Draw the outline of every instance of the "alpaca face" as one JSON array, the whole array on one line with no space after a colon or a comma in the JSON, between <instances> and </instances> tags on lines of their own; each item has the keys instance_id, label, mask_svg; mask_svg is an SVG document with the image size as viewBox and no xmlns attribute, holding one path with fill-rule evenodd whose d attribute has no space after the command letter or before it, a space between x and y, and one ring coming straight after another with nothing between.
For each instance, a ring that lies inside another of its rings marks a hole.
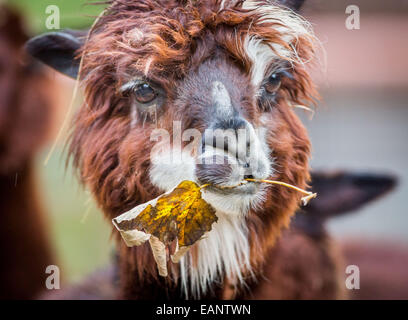
<instances>
[{"instance_id":1,"label":"alpaca face","mask_svg":"<svg viewBox=\"0 0 408 320\"><path fill-rule=\"evenodd\" d=\"M267 129L260 118L262 116L254 99L255 94L252 88L248 88L249 77L226 57L207 59L177 84L177 93L173 107L177 113L171 115L172 127L172 143L168 144L168 139L162 139L151 153L152 165L149 172L150 181L161 190L169 191L185 179L214 186L207 189L202 196L219 211L232 215L245 214L249 209L262 201L265 191L259 184L249 183L232 189L218 188L238 185L245 178L267 179L272 173L271 151L266 141ZM133 124L137 126L141 117L137 117Z\"/></svg>"},{"instance_id":2,"label":"alpaca face","mask_svg":"<svg viewBox=\"0 0 408 320\"><path fill-rule=\"evenodd\" d=\"M304 128L292 110L294 105L310 102L315 91L305 66L314 55L313 46L314 38L307 23L290 9L267 1L220 1L216 0L186 1L123 0L112 2L111 6L99 19L81 49L82 64L80 79L85 92L85 102L75 118L71 139L70 152L84 182L92 191L106 214L112 218L171 189L184 179L213 185L205 189L203 197L218 210L219 221L207 238L198 243L195 250L181 262L180 272L184 286L187 278L193 279L191 289L197 294L224 272L228 276L242 281L243 275L262 255L264 249L287 223L297 207L298 193L280 188L266 188L252 182L233 189L219 189L238 184L245 178L274 179L305 187L308 176L309 141ZM44 61L70 75L75 75L71 68L55 59L48 62L39 48L45 37L30 42L29 50ZM61 37L51 33L47 39L57 48L64 47L72 35ZM78 48L71 40L70 48ZM143 260L141 252L137 263Z\"/></svg>"},{"instance_id":3,"label":"alpaca face","mask_svg":"<svg viewBox=\"0 0 408 320\"><path fill-rule=\"evenodd\" d=\"M84 179L94 191L102 206L111 214L118 214L136 204L174 187L184 179L221 186L234 186L247 177L260 178L277 178L303 186L307 173L307 159L309 144L304 129L293 113L292 106L308 100L313 91L303 63L312 53L311 36L306 23L291 11L271 4L247 1L243 3L228 2L204 1L182 6L177 2L170 2L164 10L149 1L125 1L114 5L98 22L83 49L83 67L81 75L86 94L86 105L79 113L75 122L71 150ZM209 188L204 197L217 209L229 215L241 215L264 203L268 191L258 184L249 183L234 189Z\"/></svg>"}]
</instances>

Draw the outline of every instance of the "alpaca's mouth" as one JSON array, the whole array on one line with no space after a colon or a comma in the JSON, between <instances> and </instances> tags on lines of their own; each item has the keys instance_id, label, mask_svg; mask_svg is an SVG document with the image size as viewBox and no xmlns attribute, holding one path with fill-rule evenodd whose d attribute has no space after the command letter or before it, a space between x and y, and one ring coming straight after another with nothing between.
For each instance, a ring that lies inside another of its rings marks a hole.
<instances>
[{"instance_id":1,"label":"alpaca's mouth","mask_svg":"<svg viewBox=\"0 0 408 320\"><path fill-rule=\"evenodd\" d=\"M240 194L253 195L257 194L260 190L261 189L261 185L260 184L243 180L243 181L238 184L233 184L227 185L229 184L217 185L211 185L206 188L209 191L227 195L230 194Z\"/></svg>"},{"instance_id":2,"label":"alpaca's mouth","mask_svg":"<svg viewBox=\"0 0 408 320\"><path fill-rule=\"evenodd\" d=\"M195 172L199 184L206 184L210 185L207 190L221 194L245 194L249 195L258 193L260 189L260 185L252 182L246 181L247 178L254 179L267 179L270 173L269 164L260 157L247 158L243 160L232 156L223 150L216 149L212 149L210 153L204 153L204 155L196 165Z\"/></svg>"},{"instance_id":3,"label":"alpaca's mouth","mask_svg":"<svg viewBox=\"0 0 408 320\"><path fill-rule=\"evenodd\" d=\"M166 152L157 153L152 156L152 166L149 173L152 183L159 188L165 191L171 190L183 180L195 181L200 185L207 185L203 193L203 198L217 210L230 214L239 214L247 212L249 208L256 204L261 202L264 198L266 187L258 183L252 183L245 181L246 178L263 179L268 179L273 172L272 168L273 162L266 156L269 152L261 148L259 148L248 156L241 157L235 156L239 152L234 153L218 148L212 148L208 145L200 155L194 156L187 150L178 157L172 157L173 149L164 149Z\"/></svg>"}]
</instances>

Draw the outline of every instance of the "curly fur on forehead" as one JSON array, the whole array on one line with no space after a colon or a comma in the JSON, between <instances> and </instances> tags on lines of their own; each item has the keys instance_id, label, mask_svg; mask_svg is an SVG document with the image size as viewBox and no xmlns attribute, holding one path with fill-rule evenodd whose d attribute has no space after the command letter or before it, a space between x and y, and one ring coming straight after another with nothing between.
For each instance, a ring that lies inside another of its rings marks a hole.
<instances>
[{"instance_id":1,"label":"curly fur on forehead","mask_svg":"<svg viewBox=\"0 0 408 320\"><path fill-rule=\"evenodd\" d=\"M135 76L143 76L159 82L171 91L173 81L182 78L193 68L197 67L203 60L214 54L216 48L222 48L243 70L252 75L256 83L274 60L282 59L291 63L294 68L298 87L291 91L292 98L300 100L310 98L312 88L307 87L310 81L305 70L305 65L314 55L315 39L307 22L292 11L266 1L230 1L209 0L195 1L125 0L111 1L111 5L99 20L83 50L84 67L82 71L82 79L94 90L103 75L104 85L110 81L118 89L125 82Z\"/></svg>"}]
</instances>

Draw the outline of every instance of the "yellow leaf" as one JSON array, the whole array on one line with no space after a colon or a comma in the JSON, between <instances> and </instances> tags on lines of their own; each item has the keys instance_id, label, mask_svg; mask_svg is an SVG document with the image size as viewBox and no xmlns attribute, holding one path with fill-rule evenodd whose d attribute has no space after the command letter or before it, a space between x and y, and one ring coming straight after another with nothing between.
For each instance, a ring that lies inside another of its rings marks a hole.
<instances>
[{"instance_id":1,"label":"yellow leaf","mask_svg":"<svg viewBox=\"0 0 408 320\"><path fill-rule=\"evenodd\" d=\"M190 246L200 239L204 233L210 231L213 223L217 221L217 217L213 208L201 198L201 188L195 183L191 181L183 181L173 190L144 205L138 207L112 220L121 233L132 230L139 230L157 237L163 244L168 244L177 238L179 247ZM133 214L128 214L133 211ZM136 210L139 208L143 210Z\"/></svg>"},{"instance_id":2,"label":"yellow leaf","mask_svg":"<svg viewBox=\"0 0 408 320\"><path fill-rule=\"evenodd\" d=\"M201 190L209 185L200 186L191 181L184 181L171 191L162 195L157 198L146 203L138 206L127 212L113 219L113 223L121 233L122 237L129 247L140 245L147 241L150 243L154 258L157 264L160 276L167 276L167 271L166 246L177 239L177 249L171 257L172 261L177 263L193 244L200 240L205 233L211 230L212 224L218 220L214 210L211 205L204 201L201 196ZM247 179L238 185L250 182L276 184L296 190L306 195L301 199L305 204L317 195L283 182L267 180ZM238 186L220 187L221 188L234 188Z\"/></svg>"}]
</instances>

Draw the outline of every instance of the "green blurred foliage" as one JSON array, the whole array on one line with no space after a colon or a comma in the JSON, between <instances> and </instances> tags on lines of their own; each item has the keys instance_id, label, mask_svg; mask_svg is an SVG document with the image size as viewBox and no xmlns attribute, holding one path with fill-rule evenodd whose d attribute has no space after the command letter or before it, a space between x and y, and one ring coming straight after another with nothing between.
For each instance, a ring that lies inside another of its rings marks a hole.
<instances>
[{"instance_id":1,"label":"green blurred foliage","mask_svg":"<svg viewBox=\"0 0 408 320\"><path fill-rule=\"evenodd\" d=\"M96 0L6 0L5 3L15 7L25 16L29 29L35 34L47 31L46 25L45 23L48 16L45 9L50 5L57 5L60 11L60 28L84 29L91 26L96 16L103 10L104 6L95 4Z\"/></svg>"}]
</instances>

